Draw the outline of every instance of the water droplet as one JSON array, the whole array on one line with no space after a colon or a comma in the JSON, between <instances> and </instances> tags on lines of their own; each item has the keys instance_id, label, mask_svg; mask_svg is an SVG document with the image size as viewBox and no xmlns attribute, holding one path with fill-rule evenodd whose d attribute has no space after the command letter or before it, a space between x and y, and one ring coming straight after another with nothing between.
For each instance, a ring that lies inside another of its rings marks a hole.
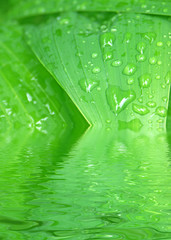
<instances>
[{"instance_id":1,"label":"water droplet","mask_svg":"<svg viewBox=\"0 0 171 240\"><path fill-rule=\"evenodd\" d=\"M112 66L117 67L117 66L121 66L122 65L122 61L120 60L116 60L112 62Z\"/></svg>"},{"instance_id":2,"label":"water droplet","mask_svg":"<svg viewBox=\"0 0 171 240\"><path fill-rule=\"evenodd\" d=\"M165 82L166 84L170 84L171 82L171 71L167 72L167 73L165 77Z\"/></svg>"},{"instance_id":3,"label":"water droplet","mask_svg":"<svg viewBox=\"0 0 171 240\"><path fill-rule=\"evenodd\" d=\"M149 94L148 98L151 99L155 97L151 94Z\"/></svg>"},{"instance_id":4,"label":"water droplet","mask_svg":"<svg viewBox=\"0 0 171 240\"><path fill-rule=\"evenodd\" d=\"M159 123L163 123L164 122L163 119L158 119L157 122Z\"/></svg>"},{"instance_id":5,"label":"water droplet","mask_svg":"<svg viewBox=\"0 0 171 240\"><path fill-rule=\"evenodd\" d=\"M132 37L132 34L129 32L127 32L124 37L123 43L124 42L125 43L129 43Z\"/></svg>"},{"instance_id":6,"label":"water droplet","mask_svg":"<svg viewBox=\"0 0 171 240\"><path fill-rule=\"evenodd\" d=\"M135 100L136 96L135 92L132 90L123 90L119 87L114 85L109 85L109 86L106 92L107 101L109 105L111 110L117 115L127 107L131 102Z\"/></svg>"},{"instance_id":7,"label":"water droplet","mask_svg":"<svg viewBox=\"0 0 171 240\"><path fill-rule=\"evenodd\" d=\"M161 86L164 90L166 87L166 85L165 84L161 84Z\"/></svg>"},{"instance_id":8,"label":"water droplet","mask_svg":"<svg viewBox=\"0 0 171 240\"><path fill-rule=\"evenodd\" d=\"M149 60L149 63L153 65L156 64L157 60L155 57L151 57Z\"/></svg>"},{"instance_id":9,"label":"water droplet","mask_svg":"<svg viewBox=\"0 0 171 240\"><path fill-rule=\"evenodd\" d=\"M101 71L99 67L96 67L92 69L92 73L96 74L100 72Z\"/></svg>"},{"instance_id":10,"label":"water droplet","mask_svg":"<svg viewBox=\"0 0 171 240\"><path fill-rule=\"evenodd\" d=\"M139 84L141 88L146 88L150 87L151 83L151 78L150 74L144 74L140 77L139 78Z\"/></svg>"},{"instance_id":11,"label":"water droplet","mask_svg":"<svg viewBox=\"0 0 171 240\"><path fill-rule=\"evenodd\" d=\"M146 60L146 56L143 54L139 54L141 55L136 55L136 58L138 62L144 62Z\"/></svg>"},{"instance_id":12,"label":"water droplet","mask_svg":"<svg viewBox=\"0 0 171 240\"><path fill-rule=\"evenodd\" d=\"M169 100L168 99L167 97L163 97L162 99L165 103Z\"/></svg>"},{"instance_id":13,"label":"water droplet","mask_svg":"<svg viewBox=\"0 0 171 240\"><path fill-rule=\"evenodd\" d=\"M148 101L150 102L147 102L147 106L151 108L152 108L156 107L156 103L152 101Z\"/></svg>"},{"instance_id":14,"label":"water droplet","mask_svg":"<svg viewBox=\"0 0 171 240\"><path fill-rule=\"evenodd\" d=\"M111 122L111 120L107 119L106 122L108 124L112 123Z\"/></svg>"},{"instance_id":15,"label":"water droplet","mask_svg":"<svg viewBox=\"0 0 171 240\"><path fill-rule=\"evenodd\" d=\"M161 76L160 78L160 75L156 75L156 79L159 80L160 80Z\"/></svg>"},{"instance_id":16,"label":"water droplet","mask_svg":"<svg viewBox=\"0 0 171 240\"><path fill-rule=\"evenodd\" d=\"M143 37L149 41L151 45L155 40L157 35L153 32L147 32L143 34Z\"/></svg>"},{"instance_id":17,"label":"water droplet","mask_svg":"<svg viewBox=\"0 0 171 240\"><path fill-rule=\"evenodd\" d=\"M62 20L61 18L60 24L65 25L69 24L69 19L65 18L64 18Z\"/></svg>"},{"instance_id":18,"label":"water droplet","mask_svg":"<svg viewBox=\"0 0 171 240\"><path fill-rule=\"evenodd\" d=\"M112 59L113 57L113 53L111 52L106 52L103 57L104 57L104 60L107 61Z\"/></svg>"},{"instance_id":19,"label":"water droplet","mask_svg":"<svg viewBox=\"0 0 171 240\"><path fill-rule=\"evenodd\" d=\"M141 103L143 103L143 98L141 97L137 99L139 100L138 101Z\"/></svg>"},{"instance_id":20,"label":"water droplet","mask_svg":"<svg viewBox=\"0 0 171 240\"><path fill-rule=\"evenodd\" d=\"M83 56L83 52L77 52L75 55L79 57Z\"/></svg>"},{"instance_id":21,"label":"water droplet","mask_svg":"<svg viewBox=\"0 0 171 240\"><path fill-rule=\"evenodd\" d=\"M166 9L165 7L163 10L164 13L167 13L168 11L167 7Z\"/></svg>"},{"instance_id":22,"label":"water droplet","mask_svg":"<svg viewBox=\"0 0 171 240\"><path fill-rule=\"evenodd\" d=\"M134 112L140 115L145 115L149 113L150 111L149 110L146 106L137 104L132 104L132 108Z\"/></svg>"},{"instance_id":23,"label":"water droplet","mask_svg":"<svg viewBox=\"0 0 171 240\"><path fill-rule=\"evenodd\" d=\"M162 117L166 117L167 115L167 109L165 107L161 106L157 107L155 112L158 116Z\"/></svg>"},{"instance_id":24,"label":"water droplet","mask_svg":"<svg viewBox=\"0 0 171 240\"><path fill-rule=\"evenodd\" d=\"M159 47L162 47L163 46L163 42L159 41L159 43L158 41L156 45Z\"/></svg>"},{"instance_id":25,"label":"water droplet","mask_svg":"<svg viewBox=\"0 0 171 240\"><path fill-rule=\"evenodd\" d=\"M162 61L158 61L157 64L160 65L162 64Z\"/></svg>"},{"instance_id":26,"label":"water droplet","mask_svg":"<svg viewBox=\"0 0 171 240\"><path fill-rule=\"evenodd\" d=\"M137 51L141 53L142 54L143 54L146 47L146 44L143 42L139 42L137 45Z\"/></svg>"},{"instance_id":27,"label":"water droplet","mask_svg":"<svg viewBox=\"0 0 171 240\"><path fill-rule=\"evenodd\" d=\"M80 99L81 103L83 101L87 103L89 102L89 100L86 96L82 96Z\"/></svg>"},{"instance_id":28,"label":"water droplet","mask_svg":"<svg viewBox=\"0 0 171 240\"><path fill-rule=\"evenodd\" d=\"M132 63L131 63L127 65L126 66L123 71L123 74L130 76L134 74L136 71L136 65Z\"/></svg>"},{"instance_id":29,"label":"water droplet","mask_svg":"<svg viewBox=\"0 0 171 240\"><path fill-rule=\"evenodd\" d=\"M92 53L92 58L94 59L98 57L98 54L96 53Z\"/></svg>"},{"instance_id":30,"label":"water droplet","mask_svg":"<svg viewBox=\"0 0 171 240\"><path fill-rule=\"evenodd\" d=\"M31 102L32 100L32 96L28 93L26 93L26 95L28 102Z\"/></svg>"},{"instance_id":31,"label":"water droplet","mask_svg":"<svg viewBox=\"0 0 171 240\"><path fill-rule=\"evenodd\" d=\"M127 84L130 85L132 85L134 83L134 79L135 78L131 77L127 80Z\"/></svg>"},{"instance_id":32,"label":"water droplet","mask_svg":"<svg viewBox=\"0 0 171 240\"><path fill-rule=\"evenodd\" d=\"M119 130L129 129L135 132L141 131L139 130L141 129L143 125L140 120L136 118L137 119L132 119L132 120L128 122L119 120L118 122L118 126Z\"/></svg>"},{"instance_id":33,"label":"water droplet","mask_svg":"<svg viewBox=\"0 0 171 240\"><path fill-rule=\"evenodd\" d=\"M167 43L166 43L169 48L171 45L171 41L167 41Z\"/></svg>"},{"instance_id":34,"label":"water droplet","mask_svg":"<svg viewBox=\"0 0 171 240\"><path fill-rule=\"evenodd\" d=\"M54 115L55 113L55 112L51 110L50 105L48 103L45 105L51 115Z\"/></svg>"},{"instance_id":35,"label":"water droplet","mask_svg":"<svg viewBox=\"0 0 171 240\"><path fill-rule=\"evenodd\" d=\"M101 34L100 40L101 46L104 47L108 46L109 47L113 46L113 44L115 40L115 35L114 34L110 32L108 32L104 33L102 36Z\"/></svg>"},{"instance_id":36,"label":"water droplet","mask_svg":"<svg viewBox=\"0 0 171 240\"><path fill-rule=\"evenodd\" d=\"M81 79L79 82L79 84L82 90L86 92L90 92L99 85L99 82L97 81L89 80L85 79Z\"/></svg>"}]
</instances>

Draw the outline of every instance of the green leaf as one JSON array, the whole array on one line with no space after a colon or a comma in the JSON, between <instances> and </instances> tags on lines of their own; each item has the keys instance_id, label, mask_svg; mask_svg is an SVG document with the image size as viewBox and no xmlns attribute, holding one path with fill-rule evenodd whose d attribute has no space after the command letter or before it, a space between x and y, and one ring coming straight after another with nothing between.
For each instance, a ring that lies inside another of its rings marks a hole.
<instances>
[{"instance_id":1,"label":"green leaf","mask_svg":"<svg viewBox=\"0 0 171 240\"><path fill-rule=\"evenodd\" d=\"M76 120L76 122L84 125L84 121L80 114L68 97L48 72L44 69L22 38L23 29L15 23L11 24L7 24L0 28L0 107L0 131L3 133L11 129L17 129L22 127L31 131L37 130L44 133L52 131L56 128L62 128L66 126L72 126Z\"/></svg>"},{"instance_id":2,"label":"green leaf","mask_svg":"<svg viewBox=\"0 0 171 240\"><path fill-rule=\"evenodd\" d=\"M165 128L170 85L168 79L170 68L170 51L171 47L170 34L170 21L166 18L136 14L125 14L113 15L111 19L102 23L80 14L72 13L68 14L64 14L59 17L50 19L48 23L42 24L39 26L28 26L26 33L28 42L35 53L44 66L48 69L57 81L68 94L83 115L91 125L113 127L125 128L125 126L135 128L144 126L149 129L157 129L161 130Z\"/></svg>"},{"instance_id":3,"label":"green leaf","mask_svg":"<svg viewBox=\"0 0 171 240\"><path fill-rule=\"evenodd\" d=\"M170 133L171 131L171 96L169 99L169 103L167 117L167 128Z\"/></svg>"},{"instance_id":4,"label":"green leaf","mask_svg":"<svg viewBox=\"0 0 171 240\"><path fill-rule=\"evenodd\" d=\"M43 14L55 13L59 12L68 11L98 11L105 12L103 11L112 12L110 11L119 12L127 12L142 13L160 15L171 15L171 4L170 0L157 0L159 1L151 0L98 0L94 1L90 0L77 0L73 1L69 0L37 0L39 1L31 0L10 0L11 5L12 7L9 11L9 16L17 18L21 18L31 16Z\"/></svg>"}]
</instances>

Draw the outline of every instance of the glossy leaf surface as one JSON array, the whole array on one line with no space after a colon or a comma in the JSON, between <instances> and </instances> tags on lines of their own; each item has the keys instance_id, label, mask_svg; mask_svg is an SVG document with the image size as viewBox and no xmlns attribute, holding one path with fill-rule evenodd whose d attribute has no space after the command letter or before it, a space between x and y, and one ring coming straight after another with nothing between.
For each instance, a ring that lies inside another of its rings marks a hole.
<instances>
[{"instance_id":1,"label":"glossy leaf surface","mask_svg":"<svg viewBox=\"0 0 171 240\"><path fill-rule=\"evenodd\" d=\"M0 107L0 126L1 132L7 131L10 129L16 129L23 127L32 131L36 129L44 133L55 128L62 128L68 126L72 126L75 120L83 121L78 111L68 97L58 85L48 72L44 69L23 40L22 33L22 28L15 23L1 27L0 32Z\"/></svg>"},{"instance_id":2,"label":"glossy leaf surface","mask_svg":"<svg viewBox=\"0 0 171 240\"><path fill-rule=\"evenodd\" d=\"M39 26L29 26L25 29L28 42L35 53L44 66L48 69L57 81L68 94L83 115L91 125L101 125L109 127L131 128L137 131L141 129L143 125L151 129L157 129L161 130L165 128L167 113L170 84L170 51L171 47L170 36L170 22L168 18L154 17L142 15L130 14L113 15L111 18L100 22L99 17L95 18L80 14L72 13L68 14L64 14L57 18L52 18L46 23Z\"/></svg>"},{"instance_id":3,"label":"glossy leaf surface","mask_svg":"<svg viewBox=\"0 0 171 240\"><path fill-rule=\"evenodd\" d=\"M171 4L170 0L156 0L158 1L152 0L93 0L95 1L89 0L45 0L24 0L26 1L18 0L9 0L11 8L9 8L9 17L20 18L27 17L36 15L56 13L66 11L96 11L105 12L103 11L112 12L125 12L142 13L160 15L164 15L171 16Z\"/></svg>"}]
</instances>

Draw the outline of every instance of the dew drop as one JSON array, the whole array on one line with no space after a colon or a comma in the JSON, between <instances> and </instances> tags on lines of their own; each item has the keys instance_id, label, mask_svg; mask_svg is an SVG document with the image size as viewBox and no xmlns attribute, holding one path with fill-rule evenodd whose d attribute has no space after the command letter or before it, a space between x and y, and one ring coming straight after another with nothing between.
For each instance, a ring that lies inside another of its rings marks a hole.
<instances>
[{"instance_id":1,"label":"dew drop","mask_svg":"<svg viewBox=\"0 0 171 240\"><path fill-rule=\"evenodd\" d=\"M161 80L159 79L161 78L160 75L157 75L156 78L157 80Z\"/></svg>"},{"instance_id":2,"label":"dew drop","mask_svg":"<svg viewBox=\"0 0 171 240\"><path fill-rule=\"evenodd\" d=\"M69 19L65 18L64 18L62 20L61 18L60 24L65 25L69 24Z\"/></svg>"},{"instance_id":3,"label":"dew drop","mask_svg":"<svg viewBox=\"0 0 171 240\"><path fill-rule=\"evenodd\" d=\"M83 101L87 103L89 102L89 99L84 96L83 95L80 99L81 102L83 102Z\"/></svg>"},{"instance_id":4,"label":"dew drop","mask_svg":"<svg viewBox=\"0 0 171 240\"><path fill-rule=\"evenodd\" d=\"M113 57L113 53L111 52L106 52L103 57L105 62L106 61L107 61L112 59Z\"/></svg>"},{"instance_id":5,"label":"dew drop","mask_svg":"<svg viewBox=\"0 0 171 240\"><path fill-rule=\"evenodd\" d=\"M114 34L110 32L108 32L104 33L102 36L101 34L100 40L101 46L104 47L108 46L109 47L113 46L113 44L115 40L115 35Z\"/></svg>"},{"instance_id":6,"label":"dew drop","mask_svg":"<svg viewBox=\"0 0 171 240\"><path fill-rule=\"evenodd\" d=\"M143 103L143 98L141 97L137 99L139 100L138 101L141 103Z\"/></svg>"},{"instance_id":7,"label":"dew drop","mask_svg":"<svg viewBox=\"0 0 171 240\"><path fill-rule=\"evenodd\" d=\"M92 53L92 58L94 59L98 57L98 54L96 53Z\"/></svg>"},{"instance_id":8,"label":"dew drop","mask_svg":"<svg viewBox=\"0 0 171 240\"><path fill-rule=\"evenodd\" d=\"M160 47L162 47L163 46L163 42L159 41L161 42L157 42L157 46Z\"/></svg>"},{"instance_id":9,"label":"dew drop","mask_svg":"<svg viewBox=\"0 0 171 240\"><path fill-rule=\"evenodd\" d=\"M143 125L139 119L137 118L135 118L128 122L119 120L118 122L118 126L119 130L128 129L133 130L131 131L137 132L141 130L139 129L141 129Z\"/></svg>"},{"instance_id":10,"label":"dew drop","mask_svg":"<svg viewBox=\"0 0 171 240\"><path fill-rule=\"evenodd\" d=\"M162 61L158 61L157 64L160 65L162 64Z\"/></svg>"},{"instance_id":11,"label":"dew drop","mask_svg":"<svg viewBox=\"0 0 171 240\"><path fill-rule=\"evenodd\" d=\"M111 122L110 118L109 120L108 118L106 121L107 124L110 124Z\"/></svg>"},{"instance_id":12,"label":"dew drop","mask_svg":"<svg viewBox=\"0 0 171 240\"><path fill-rule=\"evenodd\" d=\"M163 97L162 99L165 103L169 100L168 99L167 97Z\"/></svg>"},{"instance_id":13,"label":"dew drop","mask_svg":"<svg viewBox=\"0 0 171 240\"><path fill-rule=\"evenodd\" d=\"M79 81L79 84L82 90L86 92L90 92L99 85L99 82L97 81L82 79Z\"/></svg>"},{"instance_id":14,"label":"dew drop","mask_svg":"<svg viewBox=\"0 0 171 240\"><path fill-rule=\"evenodd\" d=\"M138 54L140 55L136 55L136 58L138 62L144 62L146 60L146 56L143 54Z\"/></svg>"},{"instance_id":15,"label":"dew drop","mask_svg":"<svg viewBox=\"0 0 171 240\"><path fill-rule=\"evenodd\" d=\"M157 107L155 112L158 116L162 117L166 117L167 115L167 109L165 107L161 106Z\"/></svg>"},{"instance_id":16,"label":"dew drop","mask_svg":"<svg viewBox=\"0 0 171 240\"><path fill-rule=\"evenodd\" d=\"M122 61L120 60L117 60L113 61L111 65L115 67L120 66L122 65Z\"/></svg>"},{"instance_id":17,"label":"dew drop","mask_svg":"<svg viewBox=\"0 0 171 240\"><path fill-rule=\"evenodd\" d=\"M50 114L50 115L54 115L55 113L55 112L51 110L50 105L48 103L46 104L45 105L48 110Z\"/></svg>"},{"instance_id":18,"label":"dew drop","mask_svg":"<svg viewBox=\"0 0 171 240\"><path fill-rule=\"evenodd\" d=\"M143 34L143 37L149 41L151 45L155 40L157 35L153 32L147 32Z\"/></svg>"},{"instance_id":19,"label":"dew drop","mask_svg":"<svg viewBox=\"0 0 171 240\"><path fill-rule=\"evenodd\" d=\"M137 51L141 53L142 54L143 54L146 47L146 44L143 42L139 42L137 45Z\"/></svg>"},{"instance_id":20,"label":"dew drop","mask_svg":"<svg viewBox=\"0 0 171 240\"><path fill-rule=\"evenodd\" d=\"M127 65L126 66L123 71L123 74L130 76L132 75L136 72L136 68L135 64L131 63Z\"/></svg>"},{"instance_id":21,"label":"dew drop","mask_svg":"<svg viewBox=\"0 0 171 240\"><path fill-rule=\"evenodd\" d=\"M157 122L159 123L163 123L164 122L163 119L158 119Z\"/></svg>"},{"instance_id":22,"label":"dew drop","mask_svg":"<svg viewBox=\"0 0 171 240\"><path fill-rule=\"evenodd\" d=\"M149 63L152 65L156 64L157 60L155 57L152 57L149 59Z\"/></svg>"},{"instance_id":23,"label":"dew drop","mask_svg":"<svg viewBox=\"0 0 171 240\"><path fill-rule=\"evenodd\" d=\"M132 37L132 34L129 32L127 32L124 37L124 38L123 42L128 43L129 43Z\"/></svg>"},{"instance_id":24,"label":"dew drop","mask_svg":"<svg viewBox=\"0 0 171 240\"><path fill-rule=\"evenodd\" d=\"M167 43L166 43L169 48L171 45L171 41L167 41Z\"/></svg>"},{"instance_id":25,"label":"dew drop","mask_svg":"<svg viewBox=\"0 0 171 240\"><path fill-rule=\"evenodd\" d=\"M151 108L152 108L156 107L156 103L152 101L148 101L150 102L147 102L147 106Z\"/></svg>"},{"instance_id":26,"label":"dew drop","mask_svg":"<svg viewBox=\"0 0 171 240\"><path fill-rule=\"evenodd\" d=\"M161 84L161 86L164 90L166 87L166 85L165 84Z\"/></svg>"},{"instance_id":27,"label":"dew drop","mask_svg":"<svg viewBox=\"0 0 171 240\"><path fill-rule=\"evenodd\" d=\"M171 71L170 71L166 74L165 78L165 82L166 84L170 84L171 82Z\"/></svg>"},{"instance_id":28,"label":"dew drop","mask_svg":"<svg viewBox=\"0 0 171 240\"><path fill-rule=\"evenodd\" d=\"M28 102L31 102L32 100L32 96L28 93L26 93L26 95Z\"/></svg>"},{"instance_id":29,"label":"dew drop","mask_svg":"<svg viewBox=\"0 0 171 240\"><path fill-rule=\"evenodd\" d=\"M96 74L100 72L101 71L99 67L96 67L92 69L92 73Z\"/></svg>"},{"instance_id":30,"label":"dew drop","mask_svg":"<svg viewBox=\"0 0 171 240\"><path fill-rule=\"evenodd\" d=\"M151 93L148 97L150 99L152 99L154 97Z\"/></svg>"},{"instance_id":31,"label":"dew drop","mask_svg":"<svg viewBox=\"0 0 171 240\"><path fill-rule=\"evenodd\" d=\"M128 86L129 85L132 85L134 82L135 81L133 77L130 77L127 81Z\"/></svg>"},{"instance_id":32,"label":"dew drop","mask_svg":"<svg viewBox=\"0 0 171 240\"><path fill-rule=\"evenodd\" d=\"M167 7L166 9L165 7L163 10L164 13L167 13L168 11Z\"/></svg>"},{"instance_id":33,"label":"dew drop","mask_svg":"<svg viewBox=\"0 0 171 240\"><path fill-rule=\"evenodd\" d=\"M135 92L132 90L123 90L119 87L114 85L109 85L108 90L107 88L106 93L107 101L109 105L111 110L117 115L127 107L131 102L135 100L136 96Z\"/></svg>"},{"instance_id":34,"label":"dew drop","mask_svg":"<svg viewBox=\"0 0 171 240\"><path fill-rule=\"evenodd\" d=\"M132 108L134 112L140 115L145 115L149 113L150 111L149 110L146 106L137 104L132 104Z\"/></svg>"},{"instance_id":35,"label":"dew drop","mask_svg":"<svg viewBox=\"0 0 171 240\"><path fill-rule=\"evenodd\" d=\"M146 73L147 74L143 74L140 78L139 76L139 84L141 88L146 88L150 87L151 83L151 78L150 74Z\"/></svg>"}]
</instances>

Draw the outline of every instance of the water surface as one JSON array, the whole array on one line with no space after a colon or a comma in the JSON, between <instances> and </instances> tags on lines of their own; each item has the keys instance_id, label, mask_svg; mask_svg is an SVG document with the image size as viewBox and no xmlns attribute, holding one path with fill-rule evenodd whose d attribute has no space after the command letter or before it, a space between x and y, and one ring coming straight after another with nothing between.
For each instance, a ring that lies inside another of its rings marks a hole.
<instances>
[{"instance_id":1,"label":"water surface","mask_svg":"<svg viewBox=\"0 0 171 240\"><path fill-rule=\"evenodd\" d=\"M8 240L21 240L30 239L37 240L70 239L77 240L100 239L135 240L154 240L171 239L171 177L170 173L171 163L171 144L170 136L165 134L152 135L133 133L126 131L115 132L89 129L87 132L78 134L72 131L63 131L56 133L52 136L32 134L23 134L7 138L1 142L0 163L0 239Z\"/></svg>"}]
</instances>

